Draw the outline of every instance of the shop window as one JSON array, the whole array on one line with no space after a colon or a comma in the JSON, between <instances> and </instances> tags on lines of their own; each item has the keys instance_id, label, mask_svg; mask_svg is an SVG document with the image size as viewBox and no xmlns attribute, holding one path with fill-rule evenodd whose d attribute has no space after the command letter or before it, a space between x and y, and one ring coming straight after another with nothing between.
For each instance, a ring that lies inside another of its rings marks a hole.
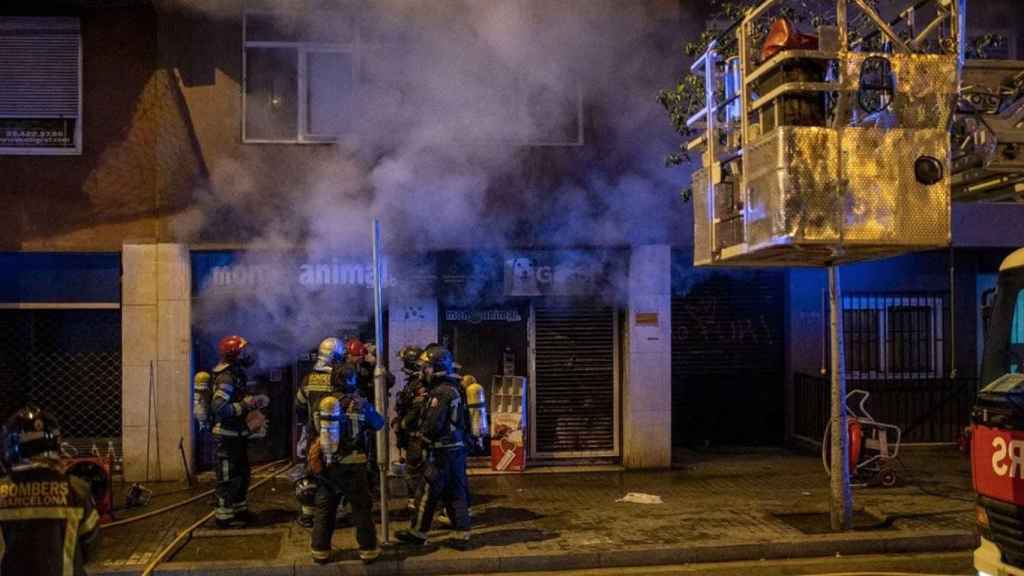
<instances>
[{"instance_id":1,"label":"shop window","mask_svg":"<svg viewBox=\"0 0 1024 576\"><path fill-rule=\"evenodd\" d=\"M943 298L927 296L887 296L851 295L843 297L843 321L845 364L847 376L852 379L915 378L936 378L942 376L944 360L943 325Z\"/></svg>"},{"instance_id":2,"label":"shop window","mask_svg":"<svg viewBox=\"0 0 1024 576\"><path fill-rule=\"evenodd\" d=\"M82 82L80 25L78 18L0 17L0 155L79 155L82 150L81 116L82 111L81 88Z\"/></svg>"}]
</instances>

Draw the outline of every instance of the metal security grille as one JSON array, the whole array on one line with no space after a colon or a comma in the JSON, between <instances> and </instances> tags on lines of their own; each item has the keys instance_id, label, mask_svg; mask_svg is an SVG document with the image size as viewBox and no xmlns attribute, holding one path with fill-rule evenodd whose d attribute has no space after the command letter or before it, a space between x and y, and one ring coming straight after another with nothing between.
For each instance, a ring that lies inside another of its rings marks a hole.
<instances>
[{"instance_id":1,"label":"metal security grille","mask_svg":"<svg viewBox=\"0 0 1024 576\"><path fill-rule=\"evenodd\" d=\"M616 392L615 369L616 344L613 307L566 301L545 301L535 307L535 413L536 454L541 455L566 456L603 456L616 454Z\"/></svg>"},{"instance_id":2,"label":"metal security grille","mask_svg":"<svg viewBox=\"0 0 1024 576\"><path fill-rule=\"evenodd\" d=\"M97 441L104 451L108 438L118 444L121 436L121 322L119 310L2 310L0 314L0 413L4 419L29 401L55 413L60 422L63 436L77 446L88 448L92 441Z\"/></svg>"},{"instance_id":3,"label":"metal security grille","mask_svg":"<svg viewBox=\"0 0 1024 576\"><path fill-rule=\"evenodd\" d=\"M976 393L977 380L974 376L958 377L952 374L949 297L947 292L909 292L905 293L849 293L842 297L846 384L847 390L863 390L870 394L866 407L876 420L902 427L904 442L955 442L969 421L969 411ZM796 374L794 378L794 433L806 439L819 442L830 413L830 383L828 374ZM822 365L829 366L827 334L827 323L822 325L825 350ZM828 310L823 303L822 318L828 318Z\"/></svg>"},{"instance_id":4,"label":"metal security grille","mask_svg":"<svg viewBox=\"0 0 1024 576\"><path fill-rule=\"evenodd\" d=\"M753 445L780 444L784 434L784 274L773 270L714 272L691 271L681 281L672 302L672 440L674 446L716 444Z\"/></svg>"}]
</instances>

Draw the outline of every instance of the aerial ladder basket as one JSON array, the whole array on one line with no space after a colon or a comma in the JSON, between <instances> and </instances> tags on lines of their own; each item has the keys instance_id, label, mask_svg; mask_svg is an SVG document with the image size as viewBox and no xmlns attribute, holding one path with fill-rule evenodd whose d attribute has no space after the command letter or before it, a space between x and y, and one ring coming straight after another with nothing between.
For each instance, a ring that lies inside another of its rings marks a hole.
<instances>
[{"instance_id":1,"label":"aerial ladder basket","mask_svg":"<svg viewBox=\"0 0 1024 576\"><path fill-rule=\"evenodd\" d=\"M800 33L786 17L785 0L768 0L748 11L732 32L714 40L690 68L704 79L704 108L686 120L689 127L700 130L700 136L688 143L688 149L700 153L701 167L693 173L694 261L697 265L758 266L820 266L878 258L911 251L949 246L950 236L951 169L950 128L955 110L963 61L964 0L921 1L899 13L896 22L885 19L864 0L838 0L814 35Z\"/></svg>"}]
</instances>

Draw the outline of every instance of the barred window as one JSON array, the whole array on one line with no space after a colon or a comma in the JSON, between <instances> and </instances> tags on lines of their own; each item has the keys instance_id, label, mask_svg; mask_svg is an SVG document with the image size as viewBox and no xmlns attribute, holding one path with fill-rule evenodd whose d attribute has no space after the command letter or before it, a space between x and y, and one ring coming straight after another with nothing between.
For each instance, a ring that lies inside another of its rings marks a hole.
<instances>
[{"instance_id":1,"label":"barred window","mask_svg":"<svg viewBox=\"0 0 1024 576\"><path fill-rule=\"evenodd\" d=\"M845 366L848 377L856 379L869 379L899 377L912 378L942 377L944 366L943 317L944 303L942 296L924 295L847 295L842 298Z\"/></svg>"}]
</instances>

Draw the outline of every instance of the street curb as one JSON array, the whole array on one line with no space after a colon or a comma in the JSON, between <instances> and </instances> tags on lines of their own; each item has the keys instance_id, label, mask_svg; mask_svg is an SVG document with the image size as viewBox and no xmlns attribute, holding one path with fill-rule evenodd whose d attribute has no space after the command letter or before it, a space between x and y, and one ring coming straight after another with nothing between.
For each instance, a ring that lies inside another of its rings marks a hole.
<instances>
[{"instance_id":1,"label":"street curb","mask_svg":"<svg viewBox=\"0 0 1024 576\"><path fill-rule=\"evenodd\" d=\"M409 557L401 560L388 558L392 552L370 566L357 561L342 561L323 566L311 564L308 560L269 562L263 561L166 563L154 572L160 576L316 576L420 574L473 574L575 569L588 569L701 563L877 554L940 552L974 549L979 542L973 532L949 531L935 531L910 535L870 533L855 533L838 540L830 535L808 537L798 540L737 544L703 544L694 546L503 556L479 556L467 555L441 558ZM142 566L107 569L92 565L88 571L91 576L128 576L142 573Z\"/></svg>"}]
</instances>

